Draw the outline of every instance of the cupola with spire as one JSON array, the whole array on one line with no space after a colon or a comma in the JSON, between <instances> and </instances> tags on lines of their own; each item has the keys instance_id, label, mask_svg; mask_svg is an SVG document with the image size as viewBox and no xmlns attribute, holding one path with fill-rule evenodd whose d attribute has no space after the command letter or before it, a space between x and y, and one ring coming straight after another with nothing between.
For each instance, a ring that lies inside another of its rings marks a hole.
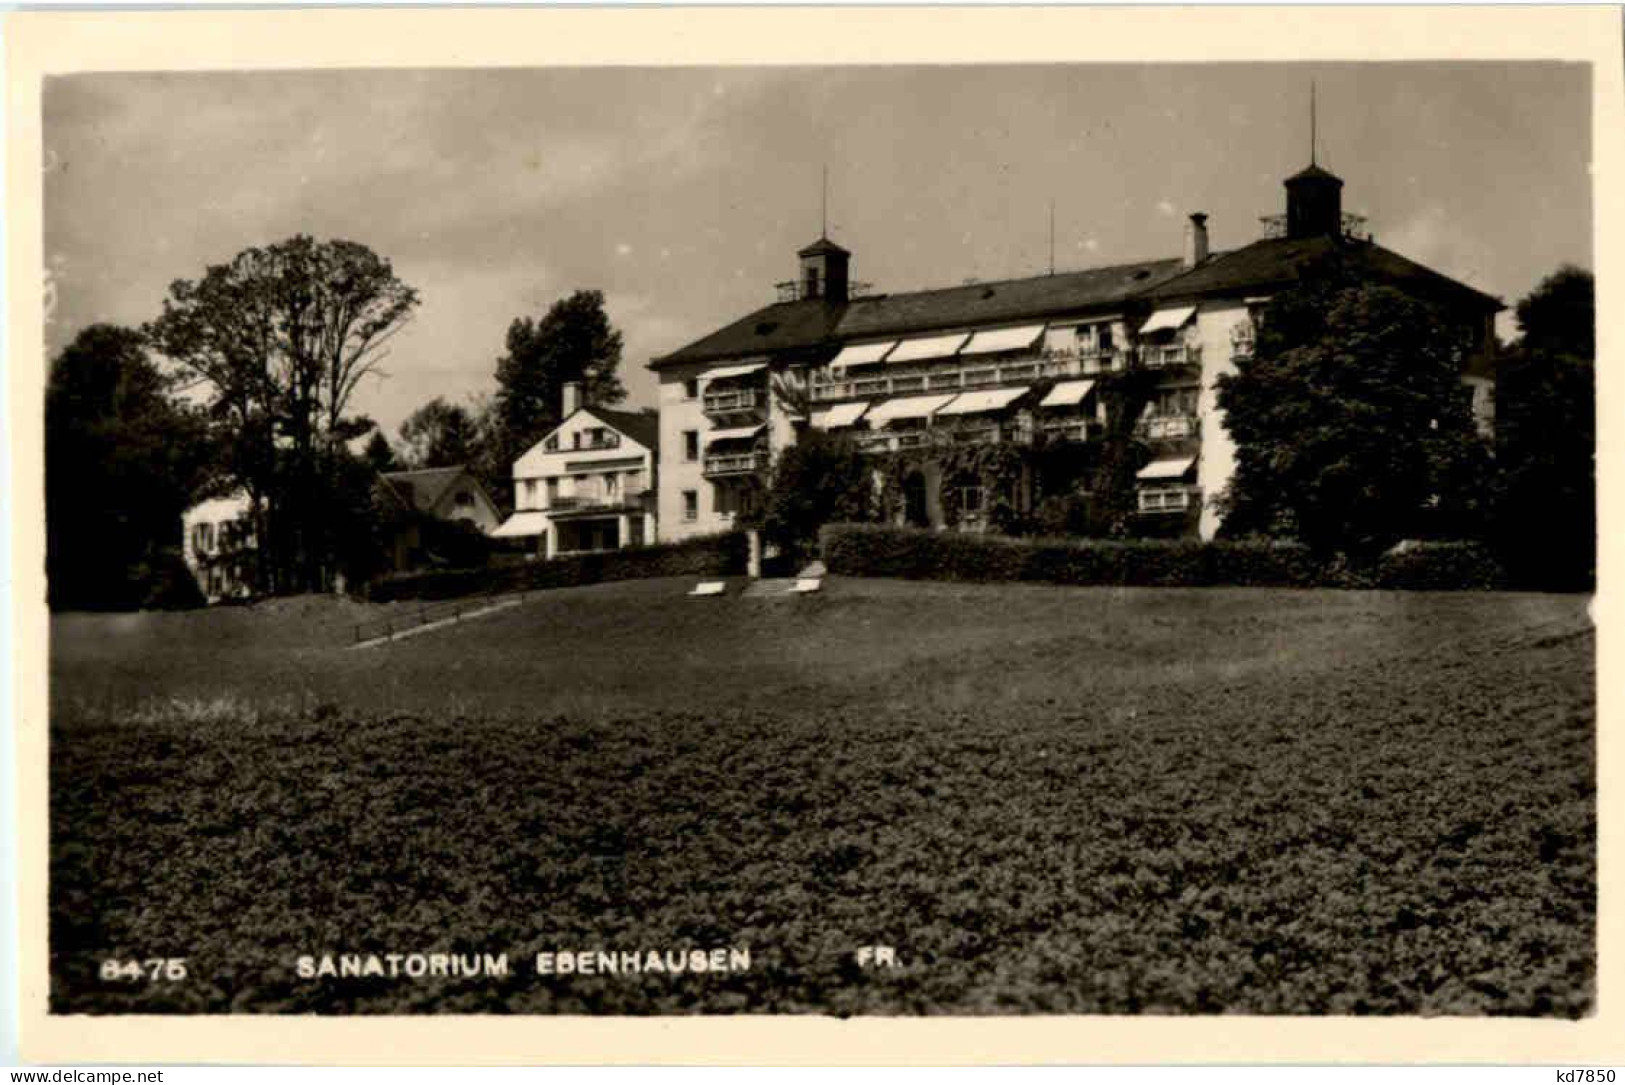
<instances>
[{"instance_id":1,"label":"cupola with spire","mask_svg":"<svg viewBox=\"0 0 1625 1085\"><path fill-rule=\"evenodd\" d=\"M805 299L821 299L841 304L849 300L850 287L849 268L851 253L824 236L798 252L800 263L799 296Z\"/></svg>"},{"instance_id":2,"label":"cupola with spire","mask_svg":"<svg viewBox=\"0 0 1625 1085\"><path fill-rule=\"evenodd\" d=\"M1286 236L1293 239L1327 236L1336 237L1341 235L1343 225L1342 208L1343 180L1312 162L1308 167L1286 179L1287 205Z\"/></svg>"}]
</instances>

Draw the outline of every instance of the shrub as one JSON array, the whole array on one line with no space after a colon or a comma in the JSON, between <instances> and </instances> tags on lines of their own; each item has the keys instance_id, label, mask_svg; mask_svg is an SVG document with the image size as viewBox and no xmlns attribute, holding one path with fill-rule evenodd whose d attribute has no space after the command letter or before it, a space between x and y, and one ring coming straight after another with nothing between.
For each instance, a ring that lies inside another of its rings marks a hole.
<instances>
[{"instance_id":1,"label":"shrub","mask_svg":"<svg viewBox=\"0 0 1625 1085\"><path fill-rule=\"evenodd\" d=\"M966 581L1038 581L1077 585L1310 587L1475 590L1501 586L1505 580L1487 551L1472 543L1424 543L1391 552L1373 565L1359 565L1341 557L1321 561L1301 544L1271 540L1238 540L1206 543L1193 540L1137 540L1017 539L887 526L842 524L827 526L821 534L824 561L833 574Z\"/></svg>"},{"instance_id":2,"label":"shrub","mask_svg":"<svg viewBox=\"0 0 1625 1085\"><path fill-rule=\"evenodd\" d=\"M377 602L405 599L439 600L477 594L570 587L616 580L676 576L722 576L743 573L748 553L744 533L732 532L674 543L563 557L520 565L506 564L384 577L369 584L368 597Z\"/></svg>"},{"instance_id":3,"label":"shrub","mask_svg":"<svg viewBox=\"0 0 1625 1085\"><path fill-rule=\"evenodd\" d=\"M1483 546L1469 542L1415 542L1396 547L1382 556L1374 569L1376 586L1389 589L1422 590L1490 590L1505 586L1505 576L1491 553Z\"/></svg>"}]
</instances>

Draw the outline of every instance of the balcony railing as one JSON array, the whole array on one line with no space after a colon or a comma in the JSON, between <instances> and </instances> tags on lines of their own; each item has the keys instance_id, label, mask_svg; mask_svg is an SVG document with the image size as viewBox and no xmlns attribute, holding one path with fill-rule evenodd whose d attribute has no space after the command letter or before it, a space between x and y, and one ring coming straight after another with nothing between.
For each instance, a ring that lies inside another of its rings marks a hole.
<instances>
[{"instance_id":1,"label":"balcony railing","mask_svg":"<svg viewBox=\"0 0 1625 1085\"><path fill-rule=\"evenodd\" d=\"M1199 435L1199 420L1196 416L1182 415L1168 415L1144 418L1136 425L1136 435L1142 439L1154 440L1190 438Z\"/></svg>"},{"instance_id":2,"label":"balcony railing","mask_svg":"<svg viewBox=\"0 0 1625 1085\"><path fill-rule=\"evenodd\" d=\"M768 453L764 451L751 451L742 453L724 454L710 454L705 457L703 468L703 475L708 478L734 476L754 473L766 470L768 463Z\"/></svg>"},{"instance_id":3,"label":"balcony railing","mask_svg":"<svg viewBox=\"0 0 1625 1085\"><path fill-rule=\"evenodd\" d=\"M759 411L766 405L766 396L762 389L751 388L719 391L707 391L703 398L703 411L708 415L724 415Z\"/></svg>"},{"instance_id":4,"label":"balcony railing","mask_svg":"<svg viewBox=\"0 0 1625 1085\"><path fill-rule=\"evenodd\" d=\"M1049 419L1041 422L1039 428L1048 440L1055 441L1080 443L1100 439L1105 429L1096 419L1072 418Z\"/></svg>"},{"instance_id":5,"label":"balcony railing","mask_svg":"<svg viewBox=\"0 0 1625 1085\"><path fill-rule=\"evenodd\" d=\"M608 510L624 508L630 500L621 494L589 494L583 495L557 496L539 508L538 511L557 512L579 512L600 509ZM637 493L639 489L631 489L631 493Z\"/></svg>"},{"instance_id":6,"label":"balcony railing","mask_svg":"<svg viewBox=\"0 0 1625 1085\"><path fill-rule=\"evenodd\" d=\"M1051 350L1040 355L992 363L982 359L960 359L944 360L921 367L871 373L839 379L814 379L812 397L816 403L930 392L952 392L1028 383L1044 378L1060 379L1092 376L1125 368L1125 354L1114 348L1093 351Z\"/></svg>"},{"instance_id":7,"label":"balcony railing","mask_svg":"<svg viewBox=\"0 0 1625 1085\"><path fill-rule=\"evenodd\" d=\"M1256 330L1245 323L1232 329L1231 336L1231 355L1233 359L1243 359L1252 357L1256 346Z\"/></svg>"},{"instance_id":8,"label":"balcony railing","mask_svg":"<svg viewBox=\"0 0 1625 1085\"><path fill-rule=\"evenodd\" d=\"M1185 366L1199 366L1201 361L1201 350L1200 346L1178 345L1167 346L1159 345L1149 345L1141 348L1142 361L1149 368L1169 368Z\"/></svg>"},{"instance_id":9,"label":"balcony railing","mask_svg":"<svg viewBox=\"0 0 1625 1085\"><path fill-rule=\"evenodd\" d=\"M1149 514L1183 512L1200 502L1200 490L1194 487L1184 486L1169 487L1163 486L1140 489L1138 493L1138 512Z\"/></svg>"},{"instance_id":10,"label":"balcony railing","mask_svg":"<svg viewBox=\"0 0 1625 1085\"><path fill-rule=\"evenodd\" d=\"M863 432L854 435L854 442L860 452L873 453L896 451L926 446L930 438L928 430L915 430Z\"/></svg>"}]
</instances>

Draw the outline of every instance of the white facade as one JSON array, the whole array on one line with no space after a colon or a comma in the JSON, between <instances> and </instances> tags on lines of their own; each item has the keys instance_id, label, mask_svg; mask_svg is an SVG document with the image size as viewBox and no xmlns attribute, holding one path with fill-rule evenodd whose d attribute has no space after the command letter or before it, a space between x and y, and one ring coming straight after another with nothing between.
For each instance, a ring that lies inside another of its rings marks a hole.
<instances>
[{"instance_id":1,"label":"white facade","mask_svg":"<svg viewBox=\"0 0 1625 1085\"><path fill-rule=\"evenodd\" d=\"M238 491L228 495L203 501L185 510L182 515L182 558L206 600L211 603L234 598L248 598L251 594L250 574L257 544L251 518L251 503L247 492Z\"/></svg>"},{"instance_id":2,"label":"white facade","mask_svg":"<svg viewBox=\"0 0 1625 1085\"><path fill-rule=\"evenodd\" d=\"M739 526L760 500L765 475L777 453L795 442L795 422L773 390L775 382L794 379L787 370L771 371L765 359L737 360L669 368L659 373L660 455L662 467L658 498L660 541L673 541L719 533Z\"/></svg>"},{"instance_id":3,"label":"white facade","mask_svg":"<svg viewBox=\"0 0 1625 1085\"><path fill-rule=\"evenodd\" d=\"M496 537L537 539L537 554L549 558L566 554L610 550L650 543L656 539L656 514L651 504L656 486L656 451L616 427L611 418L590 408L578 409L513 464L515 514L493 533Z\"/></svg>"}]
</instances>

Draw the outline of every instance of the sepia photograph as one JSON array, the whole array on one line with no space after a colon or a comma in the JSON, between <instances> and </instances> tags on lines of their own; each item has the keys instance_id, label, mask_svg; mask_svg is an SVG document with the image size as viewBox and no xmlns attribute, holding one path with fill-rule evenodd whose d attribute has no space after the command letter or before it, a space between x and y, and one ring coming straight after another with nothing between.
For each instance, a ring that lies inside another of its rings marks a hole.
<instances>
[{"instance_id":1,"label":"sepia photograph","mask_svg":"<svg viewBox=\"0 0 1625 1085\"><path fill-rule=\"evenodd\" d=\"M1591 1018L1598 1010L1597 324L1592 62L1554 59L1359 59L1343 60L422 65L59 71L40 80L43 483L49 1015L481 1015L939 1017Z\"/></svg>"}]
</instances>

